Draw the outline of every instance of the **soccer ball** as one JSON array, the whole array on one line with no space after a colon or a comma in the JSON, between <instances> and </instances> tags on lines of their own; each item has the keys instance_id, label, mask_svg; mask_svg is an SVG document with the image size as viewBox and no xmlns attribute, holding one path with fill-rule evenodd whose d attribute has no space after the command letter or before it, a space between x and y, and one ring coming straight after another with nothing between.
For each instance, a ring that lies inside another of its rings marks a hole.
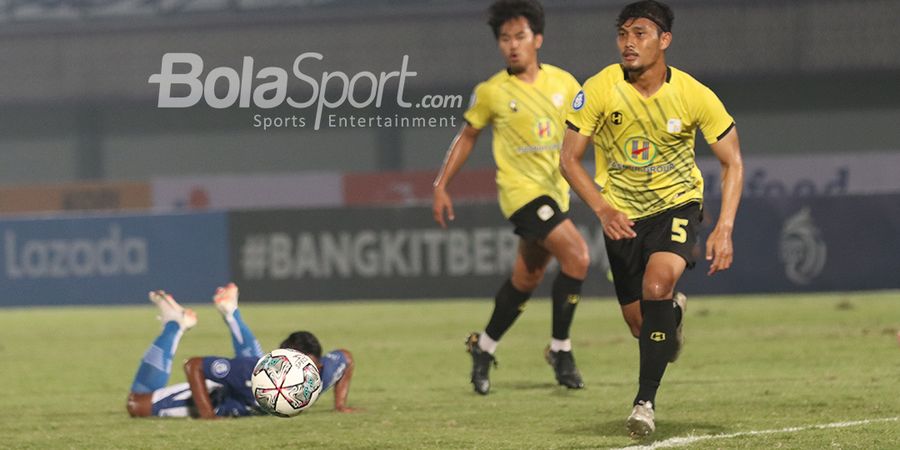
<instances>
[{"instance_id":1,"label":"soccer ball","mask_svg":"<svg viewBox=\"0 0 900 450\"><path fill-rule=\"evenodd\" d=\"M301 352L291 349L276 349L260 358L253 371L251 379L251 390L259 406L268 413L281 417L293 417L314 404L322 390L322 381L318 370L313 360Z\"/></svg>"}]
</instances>

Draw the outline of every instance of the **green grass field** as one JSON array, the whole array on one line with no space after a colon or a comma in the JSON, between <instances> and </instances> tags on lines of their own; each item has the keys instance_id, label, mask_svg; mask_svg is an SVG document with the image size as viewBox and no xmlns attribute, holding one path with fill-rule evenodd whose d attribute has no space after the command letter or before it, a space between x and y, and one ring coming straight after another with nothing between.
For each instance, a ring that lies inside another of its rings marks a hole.
<instances>
[{"instance_id":1,"label":"green grass field","mask_svg":"<svg viewBox=\"0 0 900 450\"><path fill-rule=\"evenodd\" d=\"M491 301L277 304L243 304L243 315L268 350L290 331L307 328L317 333L326 348L346 347L354 352L357 363L349 404L362 410L351 415L332 412L332 394L327 392L311 410L293 419L266 417L213 421L182 419L130 419L125 412L125 398L140 357L160 328L152 307L0 309L0 373L7 389L0 399L0 448L401 448L509 448L609 448L639 445L669 446L678 437L798 428L794 430L691 441L685 448L844 448L875 449L900 448L900 351L896 336L900 321L900 292L872 293L691 298L686 322L687 345L678 364L670 365L658 397L657 433L639 442L628 438L624 428L637 380L637 343L627 332L616 305L611 299L585 299L579 307L573 331L575 355L586 382L585 390L569 391L556 385L541 353L549 338L549 302L535 300L507 335L497 353L500 366L492 372L493 391L486 397L476 396L467 380L471 362L462 345L467 332L483 328L492 307ZM194 305L201 322L182 339L171 383L185 380L179 363L191 355L232 355L228 331L211 305ZM882 420L833 428L811 426L864 420Z\"/></svg>"}]
</instances>

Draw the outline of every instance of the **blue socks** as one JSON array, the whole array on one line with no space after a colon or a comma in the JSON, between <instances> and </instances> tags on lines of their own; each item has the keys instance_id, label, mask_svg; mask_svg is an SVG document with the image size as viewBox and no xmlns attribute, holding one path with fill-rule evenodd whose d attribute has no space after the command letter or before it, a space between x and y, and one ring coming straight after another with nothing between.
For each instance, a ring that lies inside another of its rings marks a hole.
<instances>
[{"instance_id":1,"label":"blue socks","mask_svg":"<svg viewBox=\"0 0 900 450\"><path fill-rule=\"evenodd\" d=\"M260 344L249 328L242 319L239 310L235 310L233 314L223 316L231 334L233 347L237 357L251 357L258 358L262 356L263 352Z\"/></svg>"},{"instance_id":2,"label":"blue socks","mask_svg":"<svg viewBox=\"0 0 900 450\"><path fill-rule=\"evenodd\" d=\"M131 388L131 392L138 393L150 393L166 386L171 373L172 360L183 332L178 323L173 320L165 324L162 332L145 353L139 367Z\"/></svg>"}]
</instances>

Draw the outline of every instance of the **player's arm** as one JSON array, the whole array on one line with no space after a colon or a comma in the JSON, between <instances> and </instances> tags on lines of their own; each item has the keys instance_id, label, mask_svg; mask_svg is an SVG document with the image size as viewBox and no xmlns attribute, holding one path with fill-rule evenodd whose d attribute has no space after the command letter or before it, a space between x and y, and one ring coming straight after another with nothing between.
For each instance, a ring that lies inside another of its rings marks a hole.
<instances>
[{"instance_id":1,"label":"player's arm","mask_svg":"<svg viewBox=\"0 0 900 450\"><path fill-rule=\"evenodd\" d=\"M481 130L466 123L459 132L451 143L441 168L433 184L434 189L433 196L433 218L442 228L446 228L445 215L451 221L455 219L451 198L447 191L448 184L463 165L468 158L476 142Z\"/></svg>"},{"instance_id":2,"label":"player's arm","mask_svg":"<svg viewBox=\"0 0 900 450\"><path fill-rule=\"evenodd\" d=\"M599 219L606 235L615 240L634 237L637 235L631 227L635 224L625 214L611 206L602 196L597 189L595 183L581 163L588 144L591 138L569 128L564 137L560 157L560 170L563 176L575 192L592 210Z\"/></svg>"},{"instance_id":3,"label":"player's arm","mask_svg":"<svg viewBox=\"0 0 900 450\"><path fill-rule=\"evenodd\" d=\"M354 412L354 409L347 406L347 401L350 385L354 370L355 365L351 354L348 350L340 349L339 351L343 354L346 360L346 367L344 370L343 376L335 383L334 390L334 407L337 412Z\"/></svg>"},{"instance_id":4,"label":"player's arm","mask_svg":"<svg viewBox=\"0 0 900 450\"><path fill-rule=\"evenodd\" d=\"M191 391L193 401L198 411L200 418L205 419L217 419L208 390L206 386L206 378L203 369L203 358L195 357L190 359L185 363L184 368Z\"/></svg>"},{"instance_id":5,"label":"player's arm","mask_svg":"<svg viewBox=\"0 0 900 450\"><path fill-rule=\"evenodd\" d=\"M731 265L733 258L733 251L732 234L737 210L740 202L743 184L743 167L738 136L736 128L732 127L726 135L710 146L720 163L722 168L721 187L722 195L720 212L718 220L706 243L706 260L712 261L707 275L711 275L716 272L728 269Z\"/></svg>"}]
</instances>

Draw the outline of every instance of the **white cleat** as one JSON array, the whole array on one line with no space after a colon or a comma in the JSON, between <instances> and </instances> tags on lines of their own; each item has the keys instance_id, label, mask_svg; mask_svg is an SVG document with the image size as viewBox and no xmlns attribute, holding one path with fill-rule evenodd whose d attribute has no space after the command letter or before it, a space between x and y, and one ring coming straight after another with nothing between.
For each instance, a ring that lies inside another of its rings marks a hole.
<instances>
[{"instance_id":1,"label":"white cleat","mask_svg":"<svg viewBox=\"0 0 900 450\"><path fill-rule=\"evenodd\" d=\"M233 314L238 307L238 301L239 291L237 286L232 282L223 287L218 287L213 298L216 307L220 313L226 316Z\"/></svg>"},{"instance_id":2,"label":"white cleat","mask_svg":"<svg viewBox=\"0 0 900 450\"><path fill-rule=\"evenodd\" d=\"M193 327L197 324L197 317L195 312L191 309L183 307L177 303L171 295L161 290L149 292L148 298L159 308L160 314L158 318L164 325L169 322L173 321L179 324L181 330L187 330Z\"/></svg>"},{"instance_id":3,"label":"white cleat","mask_svg":"<svg viewBox=\"0 0 900 450\"><path fill-rule=\"evenodd\" d=\"M686 303L687 299L686 295L680 292L676 292L673 299L676 304L681 308L682 314L682 319L676 329L676 340L677 346L675 351L669 362L674 363L679 357L684 345L683 325L686 315Z\"/></svg>"},{"instance_id":4,"label":"white cleat","mask_svg":"<svg viewBox=\"0 0 900 450\"><path fill-rule=\"evenodd\" d=\"M634 406L632 411L626 422L626 427L632 438L639 438L647 436L655 431L655 425L654 421L655 415L652 403L648 401L642 402Z\"/></svg>"}]
</instances>

